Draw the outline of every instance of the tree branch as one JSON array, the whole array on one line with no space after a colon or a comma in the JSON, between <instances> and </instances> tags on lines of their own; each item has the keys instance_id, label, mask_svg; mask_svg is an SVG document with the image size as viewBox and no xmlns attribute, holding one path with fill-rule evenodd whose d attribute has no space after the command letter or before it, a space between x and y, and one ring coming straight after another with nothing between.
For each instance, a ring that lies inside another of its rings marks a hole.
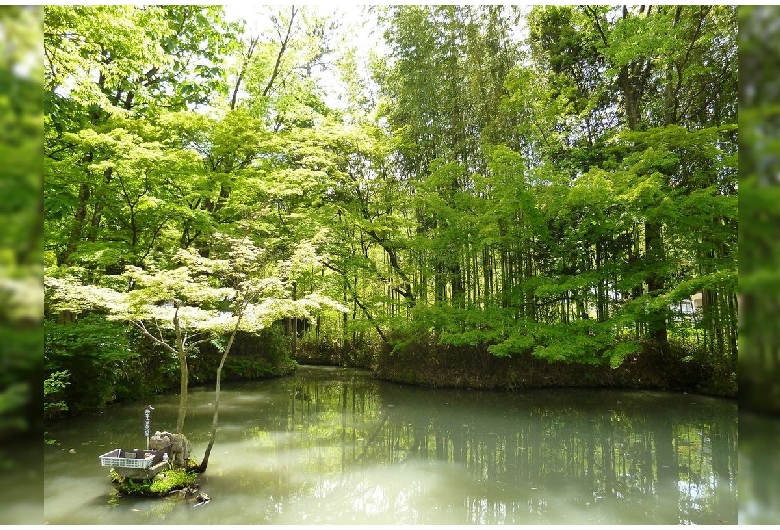
<instances>
[{"instance_id":1,"label":"tree branch","mask_svg":"<svg viewBox=\"0 0 780 530\"><path fill-rule=\"evenodd\" d=\"M332 270L342 275L346 283L348 289L352 295L353 300L361 309L366 317L373 325L375 329L384 343L389 345L390 343L386 336L366 307L358 298L355 290L351 285L348 277L345 272L329 262L323 259L323 265Z\"/></svg>"},{"instance_id":2,"label":"tree branch","mask_svg":"<svg viewBox=\"0 0 780 530\"><path fill-rule=\"evenodd\" d=\"M176 349L171 346L166 342L160 338L156 337L149 332L144 325L142 321L129 320L130 322L136 326L142 333L145 337L151 340L155 343L166 348L168 350L175 354L177 353Z\"/></svg>"},{"instance_id":3,"label":"tree branch","mask_svg":"<svg viewBox=\"0 0 780 530\"><path fill-rule=\"evenodd\" d=\"M590 15L598 31L605 46L609 47L609 43L606 35L601 25L597 12L590 6L586 5L582 7L586 13Z\"/></svg>"},{"instance_id":4,"label":"tree branch","mask_svg":"<svg viewBox=\"0 0 780 530\"><path fill-rule=\"evenodd\" d=\"M232 95L230 106L231 110L235 109L237 102L237 97L239 89L249 63L253 55L256 46L260 38L256 36L250 39L248 49L245 55L243 64L237 78Z\"/></svg>"},{"instance_id":5,"label":"tree branch","mask_svg":"<svg viewBox=\"0 0 780 530\"><path fill-rule=\"evenodd\" d=\"M295 16L298 12L295 6L292 4L290 18L285 36L282 40L280 49L277 55L272 74L262 94L265 98L269 94L277 76L281 61L286 50L292 31Z\"/></svg>"}]
</instances>

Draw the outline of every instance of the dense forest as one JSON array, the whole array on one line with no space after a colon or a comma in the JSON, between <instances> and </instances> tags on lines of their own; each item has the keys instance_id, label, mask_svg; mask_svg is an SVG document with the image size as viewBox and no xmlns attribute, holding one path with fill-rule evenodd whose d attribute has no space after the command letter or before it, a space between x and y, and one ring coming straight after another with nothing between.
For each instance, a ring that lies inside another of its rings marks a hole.
<instances>
[{"instance_id":1,"label":"dense forest","mask_svg":"<svg viewBox=\"0 0 780 530\"><path fill-rule=\"evenodd\" d=\"M780 182L777 177L780 157L776 100L780 92L780 62L780 32L771 23L779 15L777 6L747 7L740 7L739 57L740 63L740 123L743 133L739 143L740 153L740 181L742 188L740 207L744 220L739 230L740 246L739 255L741 309L740 314L740 335L743 347L739 357L740 408L779 415L780 407L780 337L778 322L780 311L780 253L777 245L780 222Z\"/></svg>"},{"instance_id":2,"label":"dense forest","mask_svg":"<svg viewBox=\"0 0 780 530\"><path fill-rule=\"evenodd\" d=\"M42 209L43 65L41 49L43 18L43 8L33 6L5 6L0 7L0 101L0 157L4 162L0 171L0 192L4 198L0 206L0 221L3 227L0 239L0 361L0 446L20 432L42 432L43 394L40 390L42 380L43 334L41 328L43 313L43 220Z\"/></svg>"},{"instance_id":3,"label":"dense forest","mask_svg":"<svg viewBox=\"0 0 780 530\"><path fill-rule=\"evenodd\" d=\"M301 6L258 7L257 22L246 23L221 6L46 6L44 10L45 410L47 417L93 409L186 384L212 382L219 369L229 379L288 374L298 362L325 362L369 367L380 377L409 383L487 388L602 385L678 389L736 396L738 353L738 111L737 8L726 6L388 6L367 8L351 18Z\"/></svg>"}]
</instances>

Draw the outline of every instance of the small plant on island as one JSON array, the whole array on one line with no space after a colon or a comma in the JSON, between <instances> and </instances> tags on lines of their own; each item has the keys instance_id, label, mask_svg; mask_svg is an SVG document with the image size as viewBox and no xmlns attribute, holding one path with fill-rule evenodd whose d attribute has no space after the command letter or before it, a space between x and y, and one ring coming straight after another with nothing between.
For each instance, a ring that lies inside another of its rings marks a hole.
<instances>
[{"instance_id":1,"label":"small plant on island","mask_svg":"<svg viewBox=\"0 0 780 530\"><path fill-rule=\"evenodd\" d=\"M110 469L109 476L117 491L121 494L148 497L163 497L181 491L187 492L197 490L196 475L195 469L198 464L190 459L185 467L178 467L167 470L149 479L132 478L119 475L114 469Z\"/></svg>"}]
</instances>

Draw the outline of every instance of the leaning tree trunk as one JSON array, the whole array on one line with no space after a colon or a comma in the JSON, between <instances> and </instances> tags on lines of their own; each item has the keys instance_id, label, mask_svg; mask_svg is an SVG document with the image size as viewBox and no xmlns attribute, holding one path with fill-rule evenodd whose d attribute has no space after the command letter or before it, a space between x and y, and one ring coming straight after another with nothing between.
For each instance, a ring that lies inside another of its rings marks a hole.
<instances>
[{"instance_id":1,"label":"leaning tree trunk","mask_svg":"<svg viewBox=\"0 0 780 530\"><path fill-rule=\"evenodd\" d=\"M210 454L214 445L218 426L218 420L220 396L221 384L221 374L224 364L233 344L235 336L238 330L242 316L241 313L224 351L217 369L216 376L215 392L214 411L209 441L202 461L197 469L198 474L206 471Z\"/></svg>"},{"instance_id":2,"label":"leaning tree trunk","mask_svg":"<svg viewBox=\"0 0 780 530\"><path fill-rule=\"evenodd\" d=\"M183 434L184 423L186 414L188 391L188 369L186 355L182 338L180 323L178 316L178 305L177 303L173 321L176 333L177 347L177 355L179 360L180 370L180 402L178 414L176 430L177 434Z\"/></svg>"}]
</instances>

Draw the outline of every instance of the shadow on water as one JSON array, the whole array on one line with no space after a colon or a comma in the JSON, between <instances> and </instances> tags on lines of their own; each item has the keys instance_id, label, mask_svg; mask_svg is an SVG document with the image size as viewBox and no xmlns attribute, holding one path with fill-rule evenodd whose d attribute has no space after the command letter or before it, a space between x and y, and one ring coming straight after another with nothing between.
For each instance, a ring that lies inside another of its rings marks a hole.
<instances>
[{"instance_id":1,"label":"shadow on water","mask_svg":"<svg viewBox=\"0 0 780 530\"><path fill-rule=\"evenodd\" d=\"M368 372L335 368L301 367L293 377L228 385L223 391L220 413L221 426L208 471L199 480L212 499L210 505L195 509L187 502L144 501L111 496L106 471L97 464L97 440L123 444L139 439L142 406L117 408L110 416L70 421L59 430L62 446L47 453L46 521L53 523L90 523L251 524L255 523L378 524L667 523L717 524L737 522L737 402L680 394L586 390L540 390L521 393L468 391L406 387L373 380ZM207 444L213 391L193 391L186 427L197 459ZM157 397L153 430L175 424L175 396ZM82 503L78 514L67 508L78 502L78 492L57 486L59 480L83 482L85 492L96 492L92 502ZM66 449L88 441L75 455Z\"/></svg>"}]
</instances>

